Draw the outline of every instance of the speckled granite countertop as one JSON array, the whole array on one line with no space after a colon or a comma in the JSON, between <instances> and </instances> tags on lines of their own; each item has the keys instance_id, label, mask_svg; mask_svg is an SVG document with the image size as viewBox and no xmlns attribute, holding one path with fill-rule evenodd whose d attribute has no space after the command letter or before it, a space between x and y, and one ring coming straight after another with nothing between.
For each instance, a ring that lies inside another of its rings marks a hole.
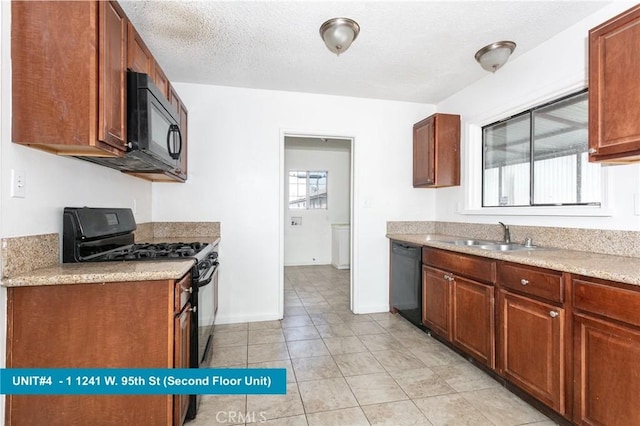
<instances>
[{"instance_id":1,"label":"speckled granite countertop","mask_svg":"<svg viewBox=\"0 0 640 426\"><path fill-rule=\"evenodd\" d=\"M140 241L136 241L136 244L141 243L148 243L152 244L163 243L177 243L182 242L186 243L195 242L209 243L214 245L220 243L220 237L214 236L201 236L197 237L176 237L168 238L162 237L148 238L144 238Z\"/></svg>"},{"instance_id":2,"label":"speckled granite countertop","mask_svg":"<svg viewBox=\"0 0 640 426\"><path fill-rule=\"evenodd\" d=\"M12 278L3 278L2 285L6 287L76 284L87 283L100 283L130 281L138 281L176 279L180 278L189 272L194 262L193 260L172 260L170 261L144 261L68 263L37 269L26 274Z\"/></svg>"},{"instance_id":3,"label":"speckled granite countertop","mask_svg":"<svg viewBox=\"0 0 640 426\"><path fill-rule=\"evenodd\" d=\"M36 269L30 272L13 277L4 278L1 284L6 287L79 284L86 283L101 283L131 281L178 279L188 273L194 264L193 260L172 260L157 261L127 261L105 262L65 263ZM203 237L155 238L145 240L149 243L170 242L205 242L216 244L220 241L220 237Z\"/></svg>"},{"instance_id":4,"label":"speckled granite countertop","mask_svg":"<svg viewBox=\"0 0 640 426\"><path fill-rule=\"evenodd\" d=\"M539 250L529 250L502 252L484 250L470 246L459 246L444 242L464 238L439 234L386 234L389 239L402 242L432 247L490 258L518 263L598 278L640 286L640 258L609 255L580 251L550 248L546 248Z\"/></svg>"}]
</instances>

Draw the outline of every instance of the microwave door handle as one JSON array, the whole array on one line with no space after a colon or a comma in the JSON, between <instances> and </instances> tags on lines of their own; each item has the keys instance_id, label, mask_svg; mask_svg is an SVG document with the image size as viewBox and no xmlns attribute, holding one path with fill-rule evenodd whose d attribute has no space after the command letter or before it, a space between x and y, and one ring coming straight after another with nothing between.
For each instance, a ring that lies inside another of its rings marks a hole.
<instances>
[{"instance_id":1,"label":"microwave door handle","mask_svg":"<svg viewBox=\"0 0 640 426\"><path fill-rule=\"evenodd\" d=\"M179 160L182 148L182 139L180 130L178 126L172 123L169 127L167 135L167 149L172 159ZM174 149L176 145L176 139L174 133L176 133L178 138L178 148L176 151L172 150L172 145Z\"/></svg>"}]
</instances>

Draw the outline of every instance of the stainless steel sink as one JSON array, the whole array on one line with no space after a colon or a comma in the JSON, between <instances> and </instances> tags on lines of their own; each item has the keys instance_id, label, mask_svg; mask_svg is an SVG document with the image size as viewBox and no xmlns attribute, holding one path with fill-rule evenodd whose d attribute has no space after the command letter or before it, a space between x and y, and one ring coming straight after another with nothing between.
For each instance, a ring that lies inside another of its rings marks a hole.
<instances>
[{"instance_id":1,"label":"stainless steel sink","mask_svg":"<svg viewBox=\"0 0 640 426\"><path fill-rule=\"evenodd\" d=\"M462 239L464 240L444 241L444 242L453 244L457 245L468 246L478 246L494 244L496 243L493 241L480 240L470 239Z\"/></svg>"},{"instance_id":2,"label":"stainless steel sink","mask_svg":"<svg viewBox=\"0 0 640 426\"><path fill-rule=\"evenodd\" d=\"M469 239L459 239L461 240L443 241L442 242L456 245L473 247L489 251L509 251L532 250L538 250L542 248L535 246L527 246L523 244L515 243L506 243L498 241L493 241Z\"/></svg>"},{"instance_id":3,"label":"stainless steel sink","mask_svg":"<svg viewBox=\"0 0 640 426\"><path fill-rule=\"evenodd\" d=\"M494 243L492 244L482 245L477 247L485 250L496 251L507 251L528 250L534 250L538 247L532 246L528 247L524 245L516 243Z\"/></svg>"}]
</instances>

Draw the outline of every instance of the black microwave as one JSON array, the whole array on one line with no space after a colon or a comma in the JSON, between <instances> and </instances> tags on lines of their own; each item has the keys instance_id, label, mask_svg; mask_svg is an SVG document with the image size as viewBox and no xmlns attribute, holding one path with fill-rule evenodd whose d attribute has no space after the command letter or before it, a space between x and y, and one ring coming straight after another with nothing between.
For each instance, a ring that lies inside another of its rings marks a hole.
<instances>
[{"instance_id":1,"label":"black microwave","mask_svg":"<svg viewBox=\"0 0 640 426\"><path fill-rule=\"evenodd\" d=\"M182 137L179 125L178 113L173 105L171 105L147 74L129 71L127 75L127 129L128 155L139 156L146 158L148 156L157 161L162 170L175 170L179 168L182 149Z\"/></svg>"},{"instance_id":2,"label":"black microwave","mask_svg":"<svg viewBox=\"0 0 640 426\"><path fill-rule=\"evenodd\" d=\"M180 158L182 154L182 136L179 124L179 116L174 106L170 104L163 94L147 74L128 71L127 76L127 151L123 157L109 157L75 156L80 159L112 168L125 172L171 174L177 176L181 175L180 164Z\"/></svg>"}]
</instances>

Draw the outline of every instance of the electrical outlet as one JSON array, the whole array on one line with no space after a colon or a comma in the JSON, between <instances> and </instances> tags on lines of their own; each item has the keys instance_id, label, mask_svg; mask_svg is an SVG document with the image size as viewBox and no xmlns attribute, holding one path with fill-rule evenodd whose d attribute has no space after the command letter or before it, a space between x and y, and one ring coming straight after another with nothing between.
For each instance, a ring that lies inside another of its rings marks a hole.
<instances>
[{"instance_id":1,"label":"electrical outlet","mask_svg":"<svg viewBox=\"0 0 640 426\"><path fill-rule=\"evenodd\" d=\"M301 226L302 224L302 217L291 217L291 226Z\"/></svg>"},{"instance_id":2,"label":"electrical outlet","mask_svg":"<svg viewBox=\"0 0 640 426\"><path fill-rule=\"evenodd\" d=\"M26 171L18 171L12 168L11 173L11 197L16 198L25 198L26 194Z\"/></svg>"}]
</instances>

